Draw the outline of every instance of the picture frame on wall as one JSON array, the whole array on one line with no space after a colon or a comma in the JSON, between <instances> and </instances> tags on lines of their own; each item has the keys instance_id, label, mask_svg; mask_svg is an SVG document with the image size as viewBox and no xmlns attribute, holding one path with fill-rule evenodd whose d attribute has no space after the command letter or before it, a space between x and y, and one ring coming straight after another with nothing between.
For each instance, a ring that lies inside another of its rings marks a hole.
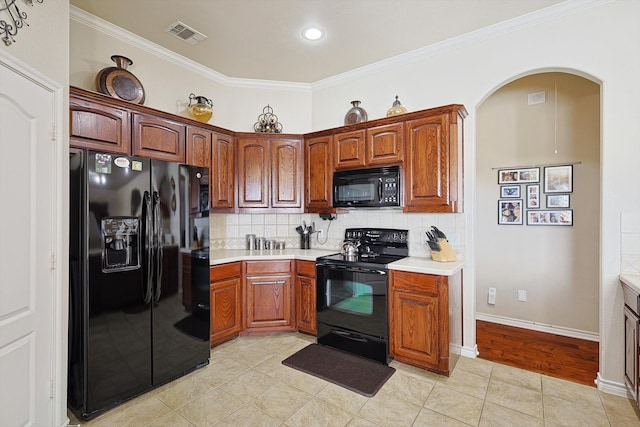
<instances>
[{"instance_id":1,"label":"picture frame on wall","mask_svg":"<svg viewBox=\"0 0 640 427\"><path fill-rule=\"evenodd\" d=\"M548 194L546 197L546 208L570 208L570 194Z\"/></svg>"},{"instance_id":2,"label":"picture frame on wall","mask_svg":"<svg viewBox=\"0 0 640 427\"><path fill-rule=\"evenodd\" d=\"M527 225L532 226L542 225L549 226L573 226L573 212L570 208L565 210L545 210L527 211Z\"/></svg>"},{"instance_id":3,"label":"picture frame on wall","mask_svg":"<svg viewBox=\"0 0 640 427\"><path fill-rule=\"evenodd\" d=\"M572 175L573 165L565 165L563 166L550 166L544 168L544 193L565 193L573 191Z\"/></svg>"},{"instance_id":4,"label":"picture frame on wall","mask_svg":"<svg viewBox=\"0 0 640 427\"><path fill-rule=\"evenodd\" d=\"M534 168L524 168L504 169L498 170L498 183L501 184L528 183L538 182L541 180L539 178L540 170L539 166Z\"/></svg>"},{"instance_id":5,"label":"picture frame on wall","mask_svg":"<svg viewBox=\"0 0 640 427\"><path fill-rule=\"evenodd\" d=\"M520 197L520 193L521 187L518 185L506 185L500 187L500 197L503 198L518 198Z\"/></svg>"},{"instance_id":6,"label":"picture frame on wall","mask_svg":"<svg viewBox=\"0 0 640 427\"><path fill-rule=\"evenodd\" d=\"M522 199L504 199L498 200L498 224L503 225L518 225L523 224L523 211L522 207L523 201Z\"/></svg>"},{"instance_id":7,"label":"picture frame on wall","mask_svg":"<svg viewBox=\"0 0 640 427\"><path fill-rule=\"evenodd\" d=\"M540 209L540 184L532 184L526 186L526 205L527 209Z\"/></svg>"}]
</instances>

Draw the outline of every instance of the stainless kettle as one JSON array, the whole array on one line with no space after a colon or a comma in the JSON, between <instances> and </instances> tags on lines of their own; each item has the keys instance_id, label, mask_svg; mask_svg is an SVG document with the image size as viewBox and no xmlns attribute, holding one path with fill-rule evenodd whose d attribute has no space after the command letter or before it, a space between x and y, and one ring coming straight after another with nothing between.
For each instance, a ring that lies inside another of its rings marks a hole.
<instances>
[{"instance_id":1,"label":"stainless kettle","mask_svg":"<svg viewBox=\"0 0 640 427\"><path fill-rule=\"evenodd\" d=\"M341 246L342 254L347 257L356 257L358 254L358 247L360 246L360 242L350 241L344 241Z\"/></svg>"}]
</instances>

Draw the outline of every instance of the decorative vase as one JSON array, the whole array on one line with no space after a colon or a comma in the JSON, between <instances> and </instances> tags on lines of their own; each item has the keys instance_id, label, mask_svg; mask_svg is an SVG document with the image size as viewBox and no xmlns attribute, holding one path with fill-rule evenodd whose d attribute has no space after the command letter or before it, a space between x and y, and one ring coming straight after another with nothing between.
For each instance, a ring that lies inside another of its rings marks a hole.
<instances>
[{"instance_id":1,"label":"decorative vase","mask_svg":"<svg viewBox=\"0 0 640 427\"><path fill-rule=\"evenodd\" d=\"M139 80L126 68L134 63L129 58L119 55L114 55L110 58L115 62L116 66L102 69L96 76L96 85L99 92L115 98L139 104L143 104L145 99L145 92L143 87Z\"/></svg>"},{"instance_id":2,"label":"decorative vase","mask_svg":"<svg viewBox=\"0 0 640 427\"><path fill-rule=\"evenodd\" d=\"M397 115L406 113L407 109L403 106L401 104L399 100L398 99L398 95L395 96L395 101L393 102L392 107L388 109L386 116L389 117Z\"/></svg>"},{"instance_id":3,"label":"decorative vase","mask_svg":"<svg viewBox=\"0 0 640 427\"><path fill-rule=\"evenodd\" d=\"M189 96L190 103L189 104L188 109L191 115L197 120L206 123L211 119L213 112L212 110L213 106L213 102L209 99L203 96L197 96L192 93Z\"/></svg>"},{"instance_id":4,"label":"decorative vase","mask_svg":"<svg viewBox=\"0 0 640 427\"><path fill-rule=\"evenodd\" d=\"M358 105L362 102L355 100L350 103L354 106L345 114L344 124L349 125L366 121L368 120L367 112L361 107Z\"/></svg>"}]
</instances>

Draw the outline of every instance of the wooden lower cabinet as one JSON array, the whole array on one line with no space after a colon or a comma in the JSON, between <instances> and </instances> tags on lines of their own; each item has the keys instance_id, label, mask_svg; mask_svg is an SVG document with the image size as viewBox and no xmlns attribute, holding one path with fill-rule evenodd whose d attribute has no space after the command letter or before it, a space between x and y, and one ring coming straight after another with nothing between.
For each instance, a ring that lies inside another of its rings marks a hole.
<instances>
[{"instance_id":1,"label":"wooden lower cabinet","mask_svg":"<svg viewBox=\"0 0 640 427\"><path fill-rule=\"evenodd\" d=\"M304 332L313 335L317 335L316 314L316 281L315 262L299 260L296 263L296 282L295 286L296 308L296 313L297 327L300 332Z\"/></svg>"},{"instance_id":2,"label":"wooden lower cabinet","mask_svg":"<svg viewBox=\"0 0 640 427\"><path fill-rule=\"evenodd\" d=\"M295 316L295 307L293 291L292 270L293 260L278 260L274 261L244 261L244 290L246 311L244 334L291 331L296 331Z\"/></svg>"},{"instance_id":3,"label":"wooden lower cabinet","mask_svg":"<svg viewBox=\"0 0 640 427\"><path fill-rule=\"evenodd\" d=\"M230 263L210 267L210 278L211 282L210 291L210 337L211 345L218 344L233 338L239 334L242 328L242 293L241 262Z\"/></svg>"},{"instance_id":4,"label":"wooden lower cabinet","mask_svg":"<svg viewBox=\"0 0 640 427\"><path fill-rule=\"evenodd\" d=\"M390 275L390 305L389 309L390 347L391 355L398 361L430 370L448 376L458 358L462 344L461 301L461 272L452 277L391 270Z\"/></svg>"}]
</instances>

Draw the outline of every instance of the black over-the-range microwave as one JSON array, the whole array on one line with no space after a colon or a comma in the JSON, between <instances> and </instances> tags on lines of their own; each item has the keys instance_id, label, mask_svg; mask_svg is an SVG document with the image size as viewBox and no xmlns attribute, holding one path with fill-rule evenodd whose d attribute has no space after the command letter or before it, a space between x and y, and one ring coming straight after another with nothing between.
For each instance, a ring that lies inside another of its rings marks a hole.
<instances>
[{"instance_id":1,"label":"black over-the-range microwave","mask_svg":"<svg viewBox=\"0 0 640 427\"><path fill-rule=\"evenodd\" d=\"M401 173L399 166L338 171L333 174L333 207L401 207Z\"/></svg>"}]
</instances>

